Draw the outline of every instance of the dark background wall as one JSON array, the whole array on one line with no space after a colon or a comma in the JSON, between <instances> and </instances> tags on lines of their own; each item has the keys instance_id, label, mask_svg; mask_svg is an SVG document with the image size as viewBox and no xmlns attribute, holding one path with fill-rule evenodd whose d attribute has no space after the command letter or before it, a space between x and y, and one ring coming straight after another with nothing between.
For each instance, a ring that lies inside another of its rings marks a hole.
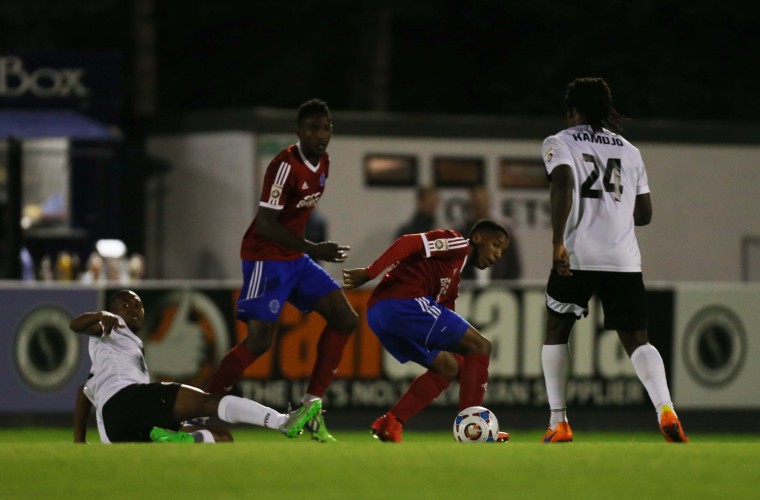
<instances>
[{"instance_id":1,"label":"dark background wall","mask_svg":"<svg viewBox=\"0 0 760 500\"><path fill-rule=\"evenodd\" d=\"M562 0L484 0L472 2L437 0L358 2L352 0L267 2L184 0L65 0L1 0L0 5L0 50L116 50L124 56L124 120L128 124L133 117L217 107L264 106L292 108L307 98L319 95L337 109L546 116L560 113L564 87L573 77L597 75L608 78L618 109L634 118L754 120L760 108L752 73L760 52L760 7L753 1L661 0L567 2Z\"/></svg>"}]
</instances>

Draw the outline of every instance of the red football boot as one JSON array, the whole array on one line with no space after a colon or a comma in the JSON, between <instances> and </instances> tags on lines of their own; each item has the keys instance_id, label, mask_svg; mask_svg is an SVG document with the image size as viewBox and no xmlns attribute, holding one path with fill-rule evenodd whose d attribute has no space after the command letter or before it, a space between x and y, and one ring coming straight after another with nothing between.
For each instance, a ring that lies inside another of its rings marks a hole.
<instances>
[{"instance_id":1,"label":"red football boot","mask_svg":"<svg viewBox=\"0 0 760 500\"><path fill-rule=\"evenodd\" d=\"M390 412L375 420L371 426L371 431L374 437L384 442L402 442L402 432L403 424Z\"/></svg>"}]
</instances>

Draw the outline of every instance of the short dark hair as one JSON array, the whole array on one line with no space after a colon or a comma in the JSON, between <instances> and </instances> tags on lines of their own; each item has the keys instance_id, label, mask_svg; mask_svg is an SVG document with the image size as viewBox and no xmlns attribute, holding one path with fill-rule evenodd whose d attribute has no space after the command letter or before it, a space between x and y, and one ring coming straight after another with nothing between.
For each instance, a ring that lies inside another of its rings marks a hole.
<instances>
[{"instance_id":1,"label":"short dark hair","mask_svg":"<svg viewBox=\"0 0 760 500\"><path fill-rule=\"evenodd\" d=\"M297 118L297 124L301 124L304 119L313 116L326 116L330 117L330 111L326 102L317 98L313 98L303 103L299 108Z\"/></svg>"},{"instance_id":2,"label":"short dark hair","mask_svg":"<svg viewBox=\"0 0 760 500\"><path fill-rule=\"evenodd\" d=\"M126 299L129 296L133 293L131 290L123 289L112 294L108 300L107 304L107 308L108 312L114 312Z\"/></svg>"},{"instance_id":3,"label":"short dark hair","mask_svg":"<svg viewBox=\"0 0 760 500\"><path fill-rule=\"evenodd\" d=\"M575 108L579 113L583 114L595 133L601 132L604 127L616 133L622 132L621 122L627 119L612 106L612 98L610 89L604 78L592 77L585 78L577 78L568 85L565 97L566 109L569 113L571 108Z\"/></svg>"},{"instance_id":4,"label":"short dark hair","mask_svg":"<svg viewBox=\"0 0 760 500\"><path fill-rule=\"evenodd\" d=\"M487 230L494 231L499 231L505 234L508 240L511 239L510 233L505 226L493 220L489 219L480 219L471 227L468 238L471 238L476 232L487 231Z\"/></svg>"}]
</instances>

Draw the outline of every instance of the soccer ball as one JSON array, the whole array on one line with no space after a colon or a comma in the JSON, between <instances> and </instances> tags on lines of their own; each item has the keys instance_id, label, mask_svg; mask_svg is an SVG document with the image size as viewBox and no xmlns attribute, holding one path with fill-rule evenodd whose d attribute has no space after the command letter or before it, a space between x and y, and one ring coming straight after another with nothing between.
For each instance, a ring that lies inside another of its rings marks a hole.
<instances>
[{"instance_id":1,"label":"soccer ball","mask_svg":"<svg viewBox=\"0 0 760 500\"><path fill-rule=\"evenodd\" d=\"M473 406L460 411L454 422L453 429L454 437L456 441L465 442L495 442L498 436L499 430L498 420L495 415L491 411L484 407L478 406Z\"/></svg>"}]
</instances>

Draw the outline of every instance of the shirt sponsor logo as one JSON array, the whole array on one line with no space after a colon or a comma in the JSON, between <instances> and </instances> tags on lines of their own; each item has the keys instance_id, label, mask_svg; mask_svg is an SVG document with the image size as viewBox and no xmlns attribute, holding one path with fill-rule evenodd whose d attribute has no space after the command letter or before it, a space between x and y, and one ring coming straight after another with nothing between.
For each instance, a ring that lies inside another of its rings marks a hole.
<instances>
[{"instance_id":1,"label":"shirt sponsor logo","mask_svg":"<svg viewBox=\"0 0 760 500\"><path fill-rule=\"evenodd\" d=\"M319 201L322 193L318 192L319 193L314 193L307 196L298 202L296 207L299 208L311 207L316 206Z\"/></svg>"}]
</instances>

